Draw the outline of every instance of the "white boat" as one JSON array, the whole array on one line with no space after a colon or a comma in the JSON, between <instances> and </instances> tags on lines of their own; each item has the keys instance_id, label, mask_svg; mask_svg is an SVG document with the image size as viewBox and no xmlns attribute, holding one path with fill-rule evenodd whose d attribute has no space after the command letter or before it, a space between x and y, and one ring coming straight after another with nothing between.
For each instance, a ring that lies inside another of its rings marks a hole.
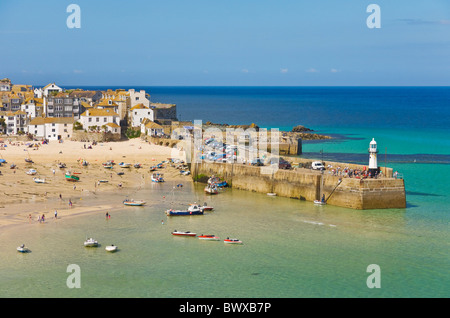
<instances>
[{"instance_id":1,"label":"white boat","mask_svg":"<svg viewBox=\"0 0 450 318\"><path fill-rule=\"evenodd\" d=\"M267 193L268 196L276 196L276 193Z\"/></svg>"},{"instance_id":2,"label":"white boat","mask_svg":"<svg viewBox=\"0 0 450 318\"><path fill-rule=\"evenodd\" d=\"M218 194L219 191L217 187L213 185L209 185L209 184L205 187L204 191L207 193L212 194Z\"/></svg>"},{"instance_id":3,"label":"white boat","mask_svg":"<svg viewBox=\"0 0 450 318\"><path fill-rule=\"evenodd\" d=\"M141 206L145 205L146 201L140 200L136 201L132 199L127 199L123 201L123 204L129 206Z\"/></svg>"},{"instance_id":4,"label":"white boat","mask_svg":"<svg viewBox=\"0 0 450 318\"><path fill-rule=\"evenodd\" d=\"M31 251L23 244L21 246L17 247L17 251L23 253L27 253Z\"/></svg>"},{"instance_id":5,"label":"white boat","mask_svg":"<svg viewBox=\"0 0 450 318\"><path fill-rule=\"evenodd\" d=\"M164 182L163 174L155 173L153 173L151 179L154 182Z\"/></svg>"},{"instance_id":6,"label":"white boat","mask_svg":"<svg viewBox=\"0 0 450 318\"><path fill-rule=\"evenodd\" d=\"M123 168L128 168L132 165L130 163L126 163L123 162L119 163L119 166Z\"/></svg>"},{"instance_id":7,"label":"white boat","mask_svg":"<svg viewBox=\"0 0 450 318\"><path fill-rule=\"evenodd\" d=\"M98 246L98 242L92 238L87 239L84 243L84 246L87 247L96 247Z\"/></svg>"},{"instance_id":8,"label":"white boat","mask_svg":"<svg viewBox=\"0 0 450 318\"><path fill-rule=\"evenodd\" d=\"M237 239L232 239L228 238L224 240L224 243L231 244L243 244L243 242L241 240Z\"/></svg>"},{"instance_id":9,"label":"white boat","mask_svg":"<svg viewBox=\"0 0 450 318\"><path fill-rule=\"evenodd\" d=\"M35 178L33 178L34 182L37 183L45 183L45 179Z\"/></svg>"},{"instance_id":10,"label":"white boat","mask_svg":"<svg viewBox=\"0 0 450 318\"><path fill-rule=\"evenodd\" d=\"M112 245L106 247L105 250L109 252L113 252L117 251L117 245L116 247L113 243Z\"/></svg>"},{"instance_id":11,"label":"white boat","mask_svg":"<svg viewBox=\"0 0 450 318\"><path fill-rule=\"evenodd\" d=\"M327 204L326 201L318 200L314 200L314 204L321 205L326 205Z\"/></svg>"},{"instance_id":12,"label":"white boat","mask_svg":"<svg viewBox=\"0 0 450 318\"><path fill-rule=\"evenodd\" d=\"M189 236L193 237L196 236L196 233L193 233L189 231L184 232L175 230L175 231L172 232L172 235L177 236Z\"/></svg>"},{"instance_id":13,"label":"white boat","mask_svg":"<svg viewBox=\"0 0 450 318\"><path fill-rule=\"evenodd\" d=\"M26 174L30 175L34 175L38 172L34 169L29 169L26 173Z\"/></svg>"}]
</instances>

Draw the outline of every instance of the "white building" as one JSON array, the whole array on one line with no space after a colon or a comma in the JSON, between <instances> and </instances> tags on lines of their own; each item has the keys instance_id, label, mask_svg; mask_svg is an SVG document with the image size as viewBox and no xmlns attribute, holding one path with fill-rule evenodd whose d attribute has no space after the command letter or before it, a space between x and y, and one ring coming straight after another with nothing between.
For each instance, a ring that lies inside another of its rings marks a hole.
<instances>
[{"instance_id":1,"label":"white building","mask_svg":"<svg viewBox=\"0 0 450 318\"><path fill-rule=\"evenodd\" d=\"M27 121L27 117L26 113L20 110L19 110L15 112L9 111L4 111L0 112L0 119L3 119L5 123L4 130L5 133L11 135L16 135L20 133L26 133Z\"/></svg>"},{"instance_id":2,"label":"white building","mask_svg":"<svg viewBox=\"0 0 450 318\"><path fill-rule=\"evenodd\" d=\"M120 118L118 114L113 111L109 109L97 109L93 109L89 109L82 113L78 122L82 124L83 128L87 131L101 131L102 127L105 125L106 131L110 131L114 133L120 133ZM113 125L107 125L109 124L115 124Z\"/></svg>"},{"instance_id":3,"label":"white building","mask_svg":"<svg viewBox=\"0 0 450 318\"><path fill-rule=\"evenodd\" d=\"M129 107L130 109L137 105L142 103L145 106L150 108L150 99L146 97L148 96L149 98L149 95L145 93L145 90L141 90L138 92L137 93L134 89L130 89L128 92L129 96L129 103L130 101Z\"/></svg>"},{"instance_id":4,"label":"white building","mask_svg":"<svg viewBox=\"0 0 450 318\"><path fill-rule=\"evenodd\" d=\"M37 117L42 116L43 108L43 100L38 98L27 98L22 104L20 110L26 113L27 118L33 118Z\"/></svg>"},{"instance_id":5,"label":"white building","mask_svg":"<svg viewBox=\"0 0 450 318\"><path fill-rule=\"evenodd\" d=\"M63 91L63 89L58 86L54 83L51 83L47 85L42 89L42 93L44 97L48 97L50 94L54 93L58 93Z\"/></svg>"},{"instance_id":6,"label":"white building","mask_svg":"<svg viewBox=\"0 0 450 318\"><path fill-rule=\"evenodd\" d=\"M150 108L141 103L136 105L130 109L128 119L129 117L130 125L133 127L140 127L144 119L148 119L152 121L154 121L154 114L153 109Z\"/></svg>"},{"instance_id":7,"label":"white building","mask_svg":"<svg viewBox=\"0 0 450 318\"><path fill-rule=\"evenodd\" d=\"M73 127L74 119L67 117L47 117L45 118L41 117L37 117L30 121L27 129L28 133L33 134L35 137L49 139L47 140L52 140L71 139L73 132Z\"/></svg>"}]
</instances>

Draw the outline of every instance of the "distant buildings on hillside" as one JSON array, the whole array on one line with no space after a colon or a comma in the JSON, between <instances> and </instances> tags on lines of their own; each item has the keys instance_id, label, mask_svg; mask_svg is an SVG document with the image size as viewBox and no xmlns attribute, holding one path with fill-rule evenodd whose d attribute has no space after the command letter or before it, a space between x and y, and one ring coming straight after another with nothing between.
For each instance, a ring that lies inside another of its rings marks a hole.
<instances>
[{"instance_id":1,"label":"distant buildings on hillside","mask_svg":"<svg viewBox=\"0 0 450 318\"><path fill-rule=\"evenodd\" d=\"M102 132L120 135L126 129L133 129L142 133L155 136L164 135L164 125L169 126L177 119L176 104L153 103L150 99L150 95L143 90L137 91L133 89L126 90L122 89L101 91L97 90L67 89L62 88L55 83L51 83L43 87L34 87L30 85L17 85L12 83L10 79L0 79L0 133L10 135L30 134L37 138L55 140L72 138L74 131L82 131L87 133Z\"/></svg>"}]
</instances>

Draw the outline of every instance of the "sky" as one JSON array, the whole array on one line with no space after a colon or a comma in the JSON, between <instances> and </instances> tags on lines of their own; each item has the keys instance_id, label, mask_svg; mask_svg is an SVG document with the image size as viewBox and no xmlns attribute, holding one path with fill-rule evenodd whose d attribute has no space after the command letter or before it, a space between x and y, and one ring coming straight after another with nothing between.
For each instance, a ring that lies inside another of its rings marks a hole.
<instances>
[{"instance_id":1,"label":"sky","mask_svg":"<svg viewBox=\"0 0 450 318\"><path fill-rule=\"evenodd\" d=\"M189 0L142 1L90 0L0 0L0 78L9 77L15 84L45 85L51 82L68 86L265 86L450 86L450 0L419 0L328 0L314 1L292 0ZM366 21L373 12L366 12L369 4L377 4L380 9L380 28L369 28ZM69 28L66 21L73 12L66 9L71 3L80 7L80 28Z\"/></svg>"}]
</instances>

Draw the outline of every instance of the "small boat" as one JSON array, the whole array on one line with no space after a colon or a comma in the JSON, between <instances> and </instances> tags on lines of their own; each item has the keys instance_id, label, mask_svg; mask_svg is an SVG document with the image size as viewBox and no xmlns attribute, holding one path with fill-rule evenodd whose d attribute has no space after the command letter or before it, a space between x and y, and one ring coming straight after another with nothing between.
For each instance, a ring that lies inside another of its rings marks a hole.
<instances>
[{"instance_id":1,"label":"small boat","mask_svg":"<svg viewBox=\"0 0 450 318\"><path fill-rule=\"evenodd\" d=\"M137 169L141 168L141 164L140 163L136 163L135 165L134 163L134 168L138 168Z\"/></svg>"},{"instance_id":2,"label":"small boat","mask_svg":"<svg viewBox=\"0 0 450 318\"><path fill-rule=\"evenodd\" d=\"M231 244L243 244L243 242L238 239L232 239L228 238L224 240L224 243Z\"/></svg>"},{"instance_id":3,"label":"small boat","mask_svg":"<svg viewBox=\"0 0 450 318\"><path fill-rule=\"evenodd\" d=\"M218 194L219 192L218 188L216 186L208 184L205 188L204 191L209 194Z\"/></svg>"},{"instance_id":4,"label":"small boat","mask_svg":"<svg viewBox=\"0 0 450 318\"><path fill-rule=\"evenodd\" d=\"M109 252L113 252L117 251L118 247L113 244L109 246L106 246L105 250Z\"/></svg>"},{"instance_id":5,"label":"small boat","mask_svg":"<svg viewBox=\"0 0 450 318\"><path fill-rule=\"evenodd\" d=\"M119 163L119 166L123 168L128 168L132 165L130 163L126 163L123 162Z\"/></svg>"},{"instance_id":6,"label":"small boat","mask_svg":"<svg viewBox=\"0 0 450 318\"><path fill-rule=\"evenodd\" d=\"M84 246L87 247L96 247L98 246L98 242L92 238L87 239L84 243Z\"/></svg>"},{"instance_id":7,"label":"small boat","mask_svg":"<svg viewBox=\"0 0 450 318\"><path fill-rule=\"evenodd\" d=\"M152 166L151 168L150 166L150 171L156 171L157 169L157 167L156 166Z\"/></svg>"},{"instance_id":8,"label":"small boat","mask_svg":"<svg viewBox=\"0 0 450 318\"><path fill-rule=\"evenodd\" d=\"M111 163L104 163L102 164L105 169L113 169L113 164Z\"/></svg>"},{"instance_id":9,"label":"small boat","mask_svg":"<svg viewBox=\"0 0 450 318\"><path fill-rule=\"evenodd\" d=\"M25 158L25 162L28 163L35 163L29 158Z\"/></svg>"},{"instance_id":10,"label":"small boat","mask_svg":"<svg viewBox=\"0 0 450 318\"><path fill-rule=\"evenodd\" d=\"M267 193L268 196L276 196L276 193Z\"/></svg>"},{"instance_id":11,"label":"small boat","mask_svg":"<svg viewBox=\"0 0 450 318\"><path fill-rule=\"evenodd\" d=\"M184 215L203 215L204 213L203 209L201 209L198 205L194 204L191 204L187 210L176 210L170 209L166 211L166 214L169 216Z\"/></svg>"},{"instance_id":12,"label":"small boat","mask_svg":"<svg viewBox=\"0 0 450 318\"><path fill-rule=\"evenodd\" d=\"M185 175L189 175L190 173L190 171L188 170L186 171L182 170L181 169L180 174Z\"/></svg>"},{"instance_id":13,"label":"small boat","mask_svg":"<svg viewBox=\"0 0 450 318\"><path fill-rule=\"evenodd\" d=\"M136 201L132 199L127 199L123 201L123 204L127 206L141 206L145 205L146 201L140 200Z\"/></svg>"},{"instance_id":14,"label":"small boat","mask_svg":"<svg viewBox=\"0 0 450 318\"><path fill-rule=\"evenodd\" d=\"M69 172L68 171L65 175L66 180L69 181L74 182L79 181L80 178L79 177L74 175Z\"/></svg>"},{"instance_id":15,"label":"small boat","mask_svg":"<svg viewBox=\"0 0 450 318\"><path fill-rule=\"evenodd\" d=\"M88 166L89 163L85 160L83 160L82 165L83 166Z\"/></svg>"},{"instance_id":16,"label":"small boat","mask_svg":"<svg viewBox=\"0 0 450 318\"><path fill-rule=\"evenodd\" d=\"M27 253L31 251L23 244L21 246L17 247L17 251L23 253Z\"/></svg>"},{"instance_id":17,"label":"small boat","mask_svg":"<svg viewBox=\"0 0 450 318\"><path fill-rule=\"evenodd\" d=\"M100 180L98 182L103 183L107 183L110 181L106 180Z\"/></svg>"},{"instance_id":18,"label":"small boat","mask_svg":"<svg viewBox=\"0 0 450 318\"><path fill-rule=\"evenodd\" d=\"M189 231L183 232L175 230L170 234L177 236L189 236L193 237L196 236L196 233L193 233Z\"/></svg>"},{"instance_id":19,"label":"small boat","mask_svg":"<svg viewBox=\"0 0 450 318\"><path fill-rule=\"evenodd\" d=\"M26 173L26 174L30 175L34 175L38 172L34 169L29 169Z\"/></svg>"},{"instance_id":20,"label":"small boat","mask_svg":"<svg viewBox=\"0 0 450 318\"><path fill-rule=\"evenodd\" d=\"M58 163L57 167L58 165L58 169L59 167L61 169L66 168L66 164L64 163Z\"/></svg>"},{"instance_id":21,"label":"small boat","mask_svg":"<svg viewBox=\"0 0 450 318\"><path fill-rule=\"evenodd\" d=\"M326 201L318 200L314 200L314 204L321 205L326 205L327 204Z\"/></svg>"},{"instance_id":22,"label":"small boat","mask_svg":"<svg viewBox=\"0 0 450 318\"><path fill-rule=\"evenodd\" d=\"M202 235L204 234L198 236L198 238L202 240L217 241L221 240L220 239L218 236L214 235Z\"/></svg>"},{"instance_id":23,"label":"small boat","mask_svg":"<svg viewBox=\"0 0 450 318\"><path fill-rule=\"evenodd\" d=\"M15 164L11 164L10 167L10 169L15 169L16 167L16 165Z\"/></svg>"},{"instance_id":24,"label":"small boat","mask_svg":"<svg viewBox=\"0 0 450 318\"><path fill-rule=\"evenodd\" d=\"M153 173L151 179L154 182L164 182L163 174L155 173Z\"/></svg>"},{"instance_id":25,"label":"small boat","mask_svg":"<svg viewBox=\"0 0 450 318\"><path fill-rule=\"evenodd\" d=\"M34 182L37 183L45 183L45 179L35 178L33 178Z\"/></svg>"},{"instance_id":26,"label":"small boat","mask_svg":"<svg viewBox=\"0 0 450 318\"><path fill-rule=\"evenodd\" d=\"M200 206L201 209L203 209L203 211L212 211L213 209L213 207L212 206L208 206L206 202L202 205L204 206Z\"/></svg>"}]
</instances>

